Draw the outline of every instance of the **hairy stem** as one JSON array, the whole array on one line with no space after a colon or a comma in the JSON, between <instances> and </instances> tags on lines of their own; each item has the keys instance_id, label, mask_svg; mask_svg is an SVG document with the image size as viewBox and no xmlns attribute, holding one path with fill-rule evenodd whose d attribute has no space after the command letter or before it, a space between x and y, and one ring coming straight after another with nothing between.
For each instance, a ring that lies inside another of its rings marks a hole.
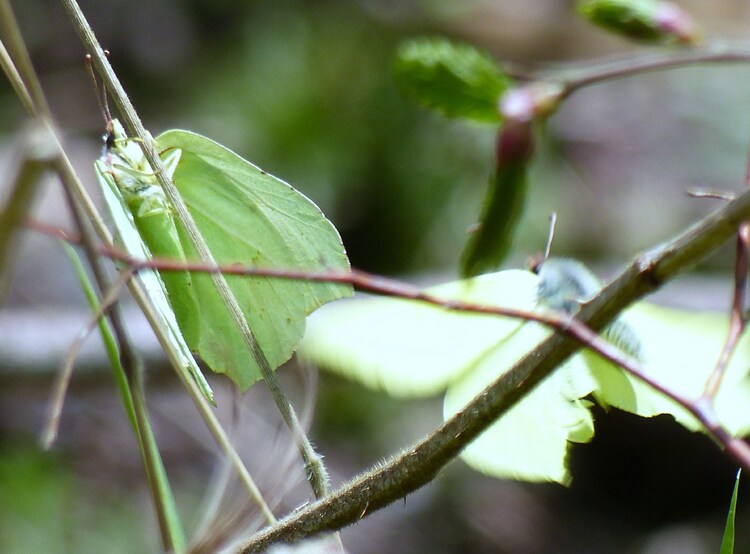
<instances>
[{"instance_id":1,"label":"hairy stem","mask_svg":"<svg viewBox=\"0 0 750 554\"><path fill-rule=\"evenodd\" d=\"M558 330L440 427L436 432L383 465L361 475L328 497L292 514L277 524L260 532L240 549L244 553L259 552L276 542L290 542L322 532L341 528L405 496L428 482L469 443L583 345ZM670 279L688 269L732 236L741 222L750 217L750 192L745 192L732 202L715 211L671 241L641 255L582 309L577 318L594 330L601 330L632 302L657 289ZM726 445L729 453L749 464L750 454L746 444L731 437L717 425L711 411L705 411L702 406L694 406L694 413L703 414L702 419L717 440Z\"/></svg>"}]
</instances>

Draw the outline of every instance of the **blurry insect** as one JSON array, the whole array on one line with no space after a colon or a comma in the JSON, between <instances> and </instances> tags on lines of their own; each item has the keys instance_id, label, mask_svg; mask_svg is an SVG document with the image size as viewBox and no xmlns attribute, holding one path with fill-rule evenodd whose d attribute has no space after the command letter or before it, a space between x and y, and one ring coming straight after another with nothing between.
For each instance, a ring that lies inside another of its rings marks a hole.
<instances>
[{"instance_id":1,"label":"blurry insect","mask_svg":"<svg viewBox=\"0 0 750 554\"><path fill-rule=\"evenodd\" d=\"M583 304L592 299L602 288L601 280L582 263L574 259L549 257L554 237L557 216L554 211L550 216L550 227L544 256L539 255L531 258L528 262L530 269L540 277L537 289L537 300L540 305L572 315L578 312ZM631 326L621 320L615 320L604 330L603 335L609 341L633 357L640 359L642 350L638 336Z\"/></svg>"},{"instance_id":2,"label":"blurry insect","mask_svg":"<svg viewBox=\"0 0 750 554\"><path fill-rule=\"evenodd\" d=\"M573 315L579 311L581 306L593 298L602 289L602 282L585 265L576 260L564 258L548 258L532 266L532 270L540 277L537 293L539 304L560 311ZM637 359L641 359L641 346L637 333L625 321L618 319L607 326L603 333L604 337L616 346Z\"/></svg>"}]
</instances>

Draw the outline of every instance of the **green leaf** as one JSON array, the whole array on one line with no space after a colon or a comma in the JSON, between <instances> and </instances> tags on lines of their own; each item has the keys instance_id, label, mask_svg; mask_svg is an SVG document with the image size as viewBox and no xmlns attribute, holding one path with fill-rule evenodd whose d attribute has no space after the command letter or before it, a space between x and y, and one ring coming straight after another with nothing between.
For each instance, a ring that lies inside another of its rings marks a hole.
<instances>
[{"instance_id":1,"label":"green leaf","mask_svg":"<svg viewBox=\"0 0 750 554\"><path fill-rule=\"evenodd\" d=\"M734 554L735 536L735 523L736 509L738 494L741 472L741 468L737 473L729 508L724 532L720 549L720 554Z\"/></svg>"},{"instance_id":2,"label":"green leaf","mask_svg":"<svg viewBox=\"0 0 750 554\"><path fill-rule=\"evenodd\" d=\"M320 270L349 270L349 264L337 231L310 200L287 184L263 171L231 151L205 137L185 131L173 130L158 136L157 143L161 150L181 150L181 158L174 175L174 182L215 259L222 265L238 263L255 267L313 271ZM323 303L352 294L350 285L252 277L225 276L230 288L242 308L249 325L270 364L274 369L289 359L304 334L305 317ZM190 345L215 372L226 373L242 391L261 378L260 370L213 285L210 274L192 273L192 287L199 302L199 311L179 320L180 327L200 327L200 339ZM177 228L186 258L199 260L182 225L178 223Z\"/></svg>"},{"instance_id":3,"label":"green leaf","mask_svg":"<svg viewBox=\"0 0 750 554\"><path fill-rule=\"evenodd\" d=\"M595 386L581 357L575 357L558 369L485 431L463 451L462 457L469 465L482 472L493 476L534 481L553 481L568 483L570 478L566 465L567 454L571 443L588 442L594 435L593 418L584 397L591 393ZM452 416L538 344L550 335L550 331L537 324L524 324L521 329L472 364L463 377L448 388L444 404L444 417Z\"/></svg>"},{"instance_id":4,"label":"green leaf","mask_svg":"<svg viewBox=\"0 0 750 554\"><path fill-rule=\"evenodd\" d=\"M373 388L380 388L395 396L409 397L433 395L443 391L475 361L522 325L520 320L489 315L461 313L423 303L393 298L366 297L362 297L323 308L311 316L306 334L298 354L344 376L358 380ZM496 274L485 275L469 280L452 282L428 289L430 293L444 299L456 299L493 306L532 309L536 298L536 277L527 271L511 270Z\"/></svg>"},{"instance_id":5,"label":"green leaf","mask_svg":"<svg viewBox=\"0 0 750 554\"><path fill-rule=\"evenodd\" d=\"M499 99L512 83L489 55L469 45L456 43L443 38L421 38L406 42L398 49L395 66L396 79L403 91L425 107L432 108L448 117L459 117L484 122L501 122L498 106Z\"/></svg>"},{"instance_id":6,"label":"green leaf","mask_svg":"<svg viewBox=\"0 0 750 554\"><path fill-rule=\"evenodd\" d=\"M299 354L324 367L395 396L426 396L446 391L444 413L448 418L551 333L538 325L485 315L457 312L395 298L371 298L333 304L313 315ZM564 459L572 443L585 442L593 436L588 398L646 417L666 413L691 430L702 429L685 409L586 349L558 369L475 440L462 455L471 466L491 475L530 480L569 481ZM726 314L693 312L638 303L608 327L603 336L638 359L650 376L690 398L698 398L721 350L727 331ZM543 265L539 275L517 270L503 271L428 289L442 298L470 301L527 310L552 309L574 312L600 289L599 280L577 261L551 259ZM719 419L735 435L750 431L750 381L747 368L750 364L750 339L742 338L715 401Z\"/></svg>"},{"instance_id":7,"label":"green leaf","mask_svg":"<svg viewBox=\"0 0 750 554\"><path fill-rule=\"evenodd\" d=\"M700 30L689 15L673 3L655 0L588 0L578 4L578 10L581 15L598 26L637 41L657 43L678 42L688 44L694 44L700 41Z\"/></svg>"},{"instance_id":8,"label":"green leaf","mask_svg":"<svg viewBox=\"0 0 750 554\"><path fill-rule=\"evenodd\" d=\"M638 334L643 365L650 376L688 398L699 398L722 349L728 330L728 315L723 313L697 312L661 307L646 303L640 303L625 312L623 319ZM594 377L598 383L596 395L598 401L644 417L665 413L672 414L679 423L692 430L703 430L696 419L684 409L643 383L609 364L594 354L588 354ZM719 419L734 436L750 432L750 381L747 376L750 363L750 340L743 338L740 342L725 375L714 404Z\"/></svg>"},{"instance_id":9,"label":"green leaf","mask_svg":"<svg viewBox=\"0 0 750 554\"><path fill-rule=\"evenodd\" d=\"M497 142L495 172L488 185L479 219L464 249L461 259L461 274L466 278L488 271L497 269L511 249L514 232L523 212L527 190L527 175L533 149L533 136L530 122L509 122L500 131Z\"/></svg>"},{"instance_id":10,"label":"green leaf","mask_svg":"<svg viewBox=\"0 0 750 554\"><path fill-rule=\"evenodd\" d=\"M423 396L436 394L447 389L444 411L446 418L459 409L478 392L512 366L514 362L548 335L549 331L538 325L525 324L520 320L496 316L456 312L418 302L388 298L369 298L339 303L325 307L312 316L299 355L373 388L380 388L395 396ZM594 384L580 359L576 359L539 385L461 454L471 466L492 475L530 480L551 480L566 482L568 477L564 462L569 443L589 441L593 433L591 415L581 398L592 391ZM538 276L526 271L510 270L429 288L428 292L438 297L533 311L536 302Z\"/></svg>"}]
</instances>

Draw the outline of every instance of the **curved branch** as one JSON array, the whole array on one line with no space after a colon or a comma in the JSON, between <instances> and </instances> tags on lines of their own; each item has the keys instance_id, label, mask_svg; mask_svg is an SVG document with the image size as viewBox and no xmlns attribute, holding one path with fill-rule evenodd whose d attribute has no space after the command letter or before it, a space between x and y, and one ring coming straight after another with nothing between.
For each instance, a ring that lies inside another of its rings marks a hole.
<instances>
[{"instance_id":1,"label":"curved branch","mask_svg":"<svg viewBox=\"0 0 750 554\"><path fill-rule=\"evenodd\" d=\"M304 508L262 531L240 548L243 553L260 552L273 543L295 541L321 532L335 530L354 522L423 486L469 443L583 345L558 330L468 404L465 408L443 424L435 433L384 464L358 477L330 496ZM578 320L595 330L602 329L630 304L662 286L665 282L691 267L733 235L740 223L750 217L750 192L746 192L735 200L714 212L671 241L639 256L612 283L607 286L579 313ZM724 443L731 454L747 463L750 453L746 444L731 437L718 426L712 413L695 404L694 411L716 438Z\"/></svg>"},{"instance_id":2,"label":"curved branch","mask_svg":"<svg viewBox=\"0 0 750 554\"><path fill-rule=\"evenodd\" d=\"M750 46L745 42L737 44L721 42L714 42L700 48L661 52L639 56L629 56L602 62L581 68L551 70L544 76L550 80L564 82L565 97L584 87L615 79L646 73L702 64L733 63L750 63Z\"/></svg>"}]
</instances>

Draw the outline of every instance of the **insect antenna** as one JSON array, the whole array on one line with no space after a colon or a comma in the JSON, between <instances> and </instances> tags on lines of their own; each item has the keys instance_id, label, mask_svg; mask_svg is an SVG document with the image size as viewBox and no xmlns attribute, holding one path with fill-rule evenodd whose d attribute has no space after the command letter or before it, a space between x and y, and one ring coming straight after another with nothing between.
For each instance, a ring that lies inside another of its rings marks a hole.
<instances>
[{"instance_id":1,"label":"insect antenna","mask_svg":"<svg viewBox=\"0 0 750 554\"><path fill-rule=\"evenodd\" d=\"M108 150L114 146L114 136L112 123L112 119L108 104L106 87L102 81L101 90L93 66L91 54L86 54L85 59L86 66L94 88L100 111L105 120L106 132L104 136L105 144L105 148ZM109 57L109 50L104 50L105 57Z\"/></svg>"},{"instance_id":2,"label":"insect antenna","mask_svg":"<svg viewBox=\"0 0 750 554\"><path fill-rule=\"evenodd\" d=\"M550 225L548 233L548 237L545 249L544 258L545 262L549 258L554 237L557 219L557 214L553 211L550 215Z\"/></svg>"},{"instance_id":3,"label":"insect antenna","mask_svg":"<svg viewBox=\"0 0 750 554\"><path fill-rule=\"evenodd\" d=\"M550 225L546 244L544 254L538 253L538 252L532 256L527 260L527 267L533 272L538 274L542 266L547 260L549 258L556 228L557 216L556 212L551 212L549 217L550 221Z\"/></svg>"}]
</instances>

